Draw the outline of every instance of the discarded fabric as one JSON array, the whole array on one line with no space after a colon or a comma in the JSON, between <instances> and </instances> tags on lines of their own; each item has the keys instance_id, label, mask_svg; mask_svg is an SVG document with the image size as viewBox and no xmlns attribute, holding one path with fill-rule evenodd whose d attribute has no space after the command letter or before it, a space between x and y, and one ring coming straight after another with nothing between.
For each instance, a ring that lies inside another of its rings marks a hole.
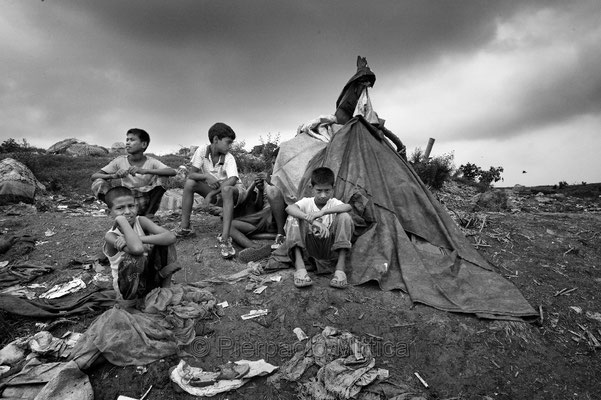
<instances>
[{"instance_id":1,"label":"discarded fabric","mask_svg":"<svg viewBox=\"0 0 601 400\"><path fill-rule=\"evenodd\" d=\"M76 292L87 287L81 278L75 278L68 282L55 286L46 292L41 295L40 294L40 298L52 299L62 297L68 294Z\"/></svg>"},{"instance_id":2,"label":"discarded fabric","mask_svg":"<svg viewBox=\"0 0 601 400\"><path fill-rule=\"evenodd\" d=\"M279 367L267 363L262 359L256 361L242 360L236 361L227 368L236 370L240 366L248 365L248 369L244 368L247 372L235 379L221 379L222 373L204 371L200 368L190 366L184 360L180 360L179 364L171 370L170 379L186 392L195 396L201 396L210 397L217 394L240 388L253 377L269 375ZM195 384L200 386L193 386Z\"/></svg>"}]
</instances>

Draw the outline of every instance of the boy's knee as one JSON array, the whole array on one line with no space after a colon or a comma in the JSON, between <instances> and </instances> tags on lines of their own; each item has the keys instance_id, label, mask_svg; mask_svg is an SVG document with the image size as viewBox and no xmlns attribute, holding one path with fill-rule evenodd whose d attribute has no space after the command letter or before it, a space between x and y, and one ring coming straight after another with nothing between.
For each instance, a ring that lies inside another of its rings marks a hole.
<instances>
[{"instance_id":1,"label":"boy's knee","mask_svg":"<svg viewBox=\"0 0 601 400\"><path fill-rule=\"evenodd\" d=\"M350 214L346 212L342 213L338 213L336 216L336 220L337 219L339 223L352 223L352 218Z\"/></svg>"},{"instance_id":2,"label":"boy's knee","mask_svg":"<svg viewBox=\"0 0 601 400\"><path fill-rule=\"evenodd\" d=\"M222 195L225 199L226 196L233 196L233 195L236 190L236 188L232 186L224 186L221 190Z\"/></svg>"},{"instance_id":3,"label":"boy's knee","mask_svg":"<svg viewBox=\"0 0 601 400\"><path fill-rule=\"evenodd\" d=\"M283 199L283 196L281 191L277 187L273 186L268 186L265 188L265 192L269 200L273 200L281 198Z\"/></svg>"},{"instance_id":4,"label":"boy's knee","mask_svg":"<svg viewBox=\"0 0 601 400\"><path fill-rule=\"evenodd\" d=\"M195 189L197 183L195 180L191 179L186 179L186 180L184 184L184 192L192 193L196 190Z\"/></svg>"}]
</instances>

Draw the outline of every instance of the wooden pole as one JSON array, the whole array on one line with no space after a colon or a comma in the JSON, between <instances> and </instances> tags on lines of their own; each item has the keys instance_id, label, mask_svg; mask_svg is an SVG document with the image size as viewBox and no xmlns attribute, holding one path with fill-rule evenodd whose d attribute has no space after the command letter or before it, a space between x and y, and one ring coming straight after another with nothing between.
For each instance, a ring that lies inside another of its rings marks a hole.
<instances>
[{"instance_id":1,"label":"wooden pole","mask_svg":"<svg viewBox=\"0 0 601 400\"><path fill-rule=\"evenodd\" d=\"M429 138L429 140L423 157L424 157L423 161L426 162L429 160L431 151L435 140L434 138Z\"/></svg>"}]
</instances>

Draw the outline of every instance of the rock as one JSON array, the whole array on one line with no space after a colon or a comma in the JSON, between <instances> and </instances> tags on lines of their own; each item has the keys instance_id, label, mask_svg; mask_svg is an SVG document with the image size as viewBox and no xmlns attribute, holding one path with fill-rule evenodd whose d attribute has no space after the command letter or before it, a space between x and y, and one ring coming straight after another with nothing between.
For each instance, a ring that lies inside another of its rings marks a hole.
<instances>
[{"instance_id":1,"label":"rock","mask_svg":"<svg viewBox=\"0 0 601 400\"><path fill-rule=\"evenodd\" d=\"M479 208L483 210L494 211L501 211L509 209L508 204L509 200L507 195L504 190L490 190L492 191L485 192L479 195L476 202L476 208Z\"/></svg>"},{"instance_id":2,"label":"rock","mask_svg":"<svg viewBox=\"0 0 601 400\"><path fill-rule=\"evenodd\" d=\"M516 193L524 193L529 191L529 189L522 185L518 184L517 184L511 189Z\"/></svg>"},{"instance_id":3,"label":"rock","mask_svg":"<svg viewBox=\"0 0 601 400\"><path fill-rule=\"evenodd\" d=\"M69 138L61 141L51 146L48 150L49 153L54 154L64 154L73 156L104 155L108 154L108 150L103 147L95 145L91 145L73 138Z\"/></svg>"},{"instance_id":4,"label":"rock","mask_svg":"<svg viewBox=\"0 0 601 400\"><path fill-rule=\"evenodd\" d=\"M31 171L23 164L11 158L6 158L0 162L0 205L12 204L21 202L30 204L34 203L35 195L38 192L45 191L45 187L39 182Z\"/></svg>"},{"instance_id":5,"label":"rock","mask_svg":"<svg viewBox=\"0 0 601 400\"><path fill-rule=\"evenodd\" d=\"M67 148L73 144L78 143L78 140L74 138L69 138L71 139L65 139L56 143L47 149L48 153L55 154L59 154L64 152Z\"/></svg>"},{"instance_id":6,"label":"rock","mask_svg":"<svg viewBox=\"0 0 601 400\"><path fill-rule=\"evenodd\" d=\"M109 152L112 154L125 154L127 153L125 145L123 142L115 142L117 143L113 143Z\"/></svg>"},{"instance_id":7,"label":"rock","mask_svg":"<svg viewBox=\"0 0 601 400\"><path fill-rule=\"evenodd\" d=\"M107 149L103 147L95 145L90 145L86 143L82 142L80 143L75 143L65 149L65 154L75 156L93 156L106 155L109 153Z\"/></svg>"}]
</instances>

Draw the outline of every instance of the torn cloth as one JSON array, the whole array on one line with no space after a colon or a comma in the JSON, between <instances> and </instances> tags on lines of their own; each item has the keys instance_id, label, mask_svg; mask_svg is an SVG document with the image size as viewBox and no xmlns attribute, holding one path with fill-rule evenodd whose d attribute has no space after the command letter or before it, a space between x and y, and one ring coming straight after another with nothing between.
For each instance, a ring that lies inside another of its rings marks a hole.
<instances>
[{"instance_id":1,"label":"torn cloth","mask_svg":"<svg viewBox=\"0 0 601 400\"><path fill-rule=\"evenodd\" d=\"M215 304L215 297L207 291L189 286L175 285L169 288L156 288L146 296L142 310L134 309L125 309L117 306L105 312L96 319L84 334L73 350L73 359L83 369L87 369L101 353L111 363L118 366L133 365L144 365L177 353L178 347L188 344L195 338L195 319L207 318Z\"/></svg>"}]
</instances>

